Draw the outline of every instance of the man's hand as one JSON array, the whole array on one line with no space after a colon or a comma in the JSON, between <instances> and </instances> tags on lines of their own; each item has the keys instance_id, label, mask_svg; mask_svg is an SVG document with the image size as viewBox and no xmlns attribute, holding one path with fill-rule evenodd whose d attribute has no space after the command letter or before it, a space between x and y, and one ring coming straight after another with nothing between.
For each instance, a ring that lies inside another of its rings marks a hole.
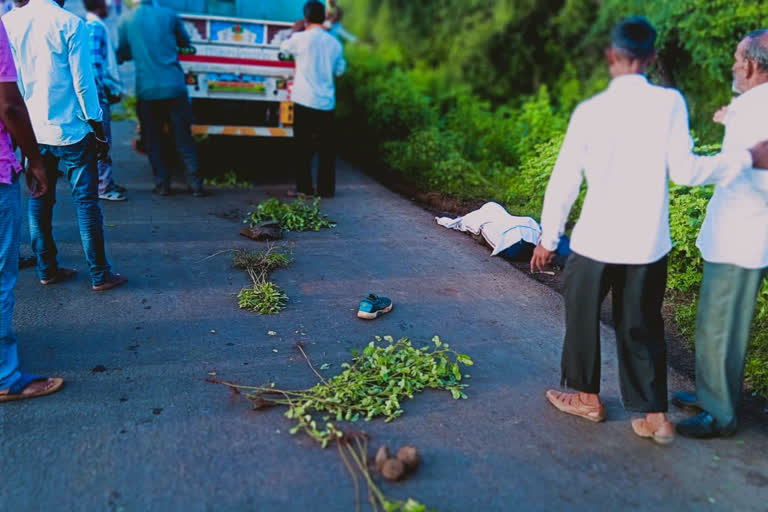
<instances>
[{"instance_id":1,"label":"man's hand","mask_svg":"<svg viewBox=\"0 0 768 512\"><path fill-rule=\"evenodd\" d=\"M550 264L555 255L555 251L551 251L546 249L539 243L535 249L530 263L531 273L538 271L541 272L546 266Z\"/></svg>"},{"instance_id":2,"label":"man's hand","mask_svg":"<svg viewBox=\"0 0 768 512\"><path fill-rule=\"evenodd\" d=\"M26 179L27 185L33 198L39 198L45 195L48 190L48 182L46 173L42 162L36 161L29 164L26 170Z\"/></svg>"},{"instance_id":3,"label":"man's hand","mask_svg":"<svg viewBox=\"0 0 768 512\"><path fill-rule=\"evenodd\" d=\"M300 19L295 22L294 23L292 27L292 33L305 31L306 27L306 23L304 19Z\"/></svg>"},{"instance_id":4,"label":"man's hand","mask_svg":"<svg viewBox=\"0 0 768 512\"><path fill-rule=\"evenodd\" d=\"M106 159L109 156L110 146L108 141L95 137L94 140L94 149L96 156L97 160L101 161Z\"/></svg>"},{"instance_id":5,"label":"man's hand","mask_svg":"<svg viewBox=\"0 0 768 512\"><path fill-rule=\"evenodd\" d=\"M768 140L759 143L754 146L749 150L752 155L753 161L753 167L757 169L768 170Z\"/></svg>"},{"instance_id":6,"label":"man's hand","mask_svg":"<svg viewBox=\"0 0 768 512\"><path fill-rule=\"evenodd\" d=\"M728 106L724 106L722 107L716 111L713 117L713 121L716 123L721 124L725 124L725 119L728 112Z\"/></svg>"}]
</instances>

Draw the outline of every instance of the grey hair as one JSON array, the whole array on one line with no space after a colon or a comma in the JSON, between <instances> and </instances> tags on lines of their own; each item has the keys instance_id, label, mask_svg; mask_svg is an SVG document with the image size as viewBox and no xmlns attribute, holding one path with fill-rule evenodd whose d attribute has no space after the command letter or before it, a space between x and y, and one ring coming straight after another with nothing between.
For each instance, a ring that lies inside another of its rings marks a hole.
<instances>
[{"instance_id":1,"label":"grey hair","mask_svg":"<svg viewBox=\"0 0 768 512\"><path fill-rule=\"evenodd\" d=\"M750 32L745 38L747 42L744 52L744 58L755 62L759 70L764 73L768 73L768 28Z\"/></svg>"}]
</instances>

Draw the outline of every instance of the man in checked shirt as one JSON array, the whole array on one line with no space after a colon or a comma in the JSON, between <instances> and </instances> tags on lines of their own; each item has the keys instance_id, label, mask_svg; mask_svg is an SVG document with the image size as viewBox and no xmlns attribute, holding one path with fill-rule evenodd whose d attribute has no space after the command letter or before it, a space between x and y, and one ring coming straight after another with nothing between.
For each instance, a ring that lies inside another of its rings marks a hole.
<instances>
[{"instance_id":1,"label":"man in checked shirt","mask_svg":"<svg viewBox=\"0 0 768 512\"><path fill-rule=\"evenodd\" d=\"M84 0L84 6L87 11L86 20L90 42L90 53L93 61L94 75L99 94L99 101L103 114L103 123L105 134L111 146L112 139L111 132L111 104L119 101L121 94L121 88L115 53L108 30L103 21L109 14L109 8L104 0ZM98 162L99 180L99 198L103 200L118 201L126 201L125 188L115 183L113 176L113 164L110 151L106 158Z\"/></svg>"}]
</instances>

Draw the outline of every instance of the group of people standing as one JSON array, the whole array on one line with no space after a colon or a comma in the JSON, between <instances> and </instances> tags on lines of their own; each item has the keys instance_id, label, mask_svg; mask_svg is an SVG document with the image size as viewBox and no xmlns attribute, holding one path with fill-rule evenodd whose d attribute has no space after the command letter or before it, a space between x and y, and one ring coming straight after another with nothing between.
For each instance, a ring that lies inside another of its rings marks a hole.
<instances>
[{"instance_id":1,"label":"group of people standing","mask_svg":"<svg viewBox=\"0 0 768 512\"><path fill-rule=\"evenodd\" d=\"M136 63L139 110L156 182L155 192L164 196L170 194L170 178L163 164L160 147L163 129L170 126L187 171L189 190L195 198L206 196L197 168L197 160L191 132L191 114L183 72L177 58L177 47L189 46L190 41L176 12L156 6L154 0L138 0L138 7L121 19L118 49L113 47L105 20L109 11L105 0L83 0L88 13L86 21L63 8L64 0L14 0L13 8L0 16L0 307L0 402L49 394L63 387L62 378L44 378L24 373L19 368L16 339L11 326L14 304L13 290L18 277L22 211L20 193L21 163L17 160L11 140L19 147L26 162L26 181L32 194L27 205L30 236L41 286L49 286L71 279L77 270L60 266L53 234L53 210L56 199L56 182L63 176L69 183L93 291L103 292L123 285L127 279L113 271L106 254L103 217L99 200L125 200L125 189L116 184L112 174L110 108L122 95L117 63L133 59Z\"/></svg>"},{"instance_id":2,"label":"group of people standing","mask_svg":"<svg viewBox=\"0 0 768 512\"><path fill-rule=\"evenodd\" d=\"M531 262L531 270L540 269L551 260L584 177L589 185L585 201L571 238L572 254L565 269L566 331L562 355L562 382L577 393L549 390L545 396L559 410L596 422L605 420L605 410L599 398L601 376L599 326L600 306L610 290L619 364L620 389L625 409L646 414L631 421L634 433L662 444L670 443L676 434L700 438L732 435L737 428L736 407L739 400L750 328L758 292L768 271L768 170L768 71L768 29L749 33L736 47L733 88L740 95L714 117L727 128L721 154L710 157L694 156L686 102L678 90L651 85L643 74L655 57L656 30L645 18L637 17L622 21L613 31L612 44L606 53L612 80L606 91L579 105L573 114L545 195L542 217L542 237ZM668 180L684 185L716 185L697 244L705 261L696 332L696 393L675 393L673 403L699 413L673 426L666 416L668 399L666 347L661 309L667 282L667 257L670 247Z\"/></svg>"},{"instance_id":3,"label":"group of people standing","mask_svg":"<svg viewBox=\"0 0 768 512\"><path fill-rule=\"evenodd\" d=\"M665 445L673 440L675 433L698 438L733 434L755 299L768 270L768 170L768 65L768 29L749 33L735 49L734 88L740 94L715 117L727 127L722 154L706 157L694 155L686 102L677 90L652 85L643 74L655 58L656 30L646 19L634 16L616 25L606 57L612 79L608 89L576 108L545 195L541 239L530 264L539 271L552 260L583 179L589 184L583 210L571 236L572 255L566 267L566 331L562 357L562 382L577 393L549 390L545 397L560 410L598 423L606 418L599 396L601 375L599 325L601 303L611 291L618 352L620 387L625 408L646 415L631 421L635 434ZM170 179L163 161L162 139L165 127L171 128L194 195L204 196L190 129L191 115L183 72L176 59L177 47L190 46L189 37L175 12L155 6L153 0L144 0L120 23L118 49L113 51L103 19L106 15L104 0L84 0L90 13L87 24L51 0L16 0L16 8L0 20L0 261L2 291L0 401L47 394L61 388L62 379L43 379L20 372L11 323L21 220L18 165L7 135L11 135L27 159L27 182L31 191L29 222L41 285L50 285L70 278L75 270L59 267L51 224L56 181L61 170L70 183L94 290L107 290L126 282L106 261L99 196L118 191L109 171L109 105L121 94L116 62L135 60L140 119L160 196L170 194ZM717 185L698 242L705 262L696 333L696 393L676 393L672 402L700 413L673 426L666 416L668 400L666 348L661 310L667 281L667 255L671 248L669 221L669 179L681 185ZM335 156L332 125L335 102L334 78L345 71L342 44L327 31L325 5L311 0L304 7L304 21L280 47L297 58L293 93L296 135L301 151L296 193L332 197L335 191ZM311 161L316 148L320 152L317 190L312 185Z\"/></svg>"}]
</instances>

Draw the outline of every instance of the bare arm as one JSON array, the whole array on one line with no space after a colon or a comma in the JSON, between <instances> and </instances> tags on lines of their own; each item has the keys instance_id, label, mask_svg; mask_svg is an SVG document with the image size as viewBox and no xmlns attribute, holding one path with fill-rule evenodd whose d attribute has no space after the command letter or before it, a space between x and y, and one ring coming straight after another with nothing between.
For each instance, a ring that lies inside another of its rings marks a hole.
<instances>
[{"instance_id":1,"label":"bare arm","mask_svg":"<svg viewBox=\"0 0 768 512\"><path fill-rule=\"evenodd\" d=\"M40 197L47 192L47 181L38 144L36 140L25 103L15 82L0 82L0 123L2 123L19 146L23 155L28 159L29 165L27 177L29 187L34 197Z\"/></svg>"},{"instance_id":2,"label":"bare arm","mask_svg":"<svg viewBox=\"0 0 768 512\"><path fill-rule=\"evenodd\" d=\"M181 19L177 16L174 23L174 31L176 38L178 48L187 48L191 47L191 40L189 35L187 32Z\"/></svg>"}]
</instances>

